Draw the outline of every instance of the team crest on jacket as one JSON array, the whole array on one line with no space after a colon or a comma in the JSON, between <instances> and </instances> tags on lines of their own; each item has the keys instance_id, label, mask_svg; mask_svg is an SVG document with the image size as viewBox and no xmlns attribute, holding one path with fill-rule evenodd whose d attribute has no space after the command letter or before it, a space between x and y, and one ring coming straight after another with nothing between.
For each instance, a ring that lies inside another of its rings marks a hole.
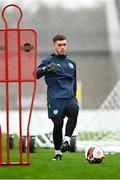
<instances>
[{"instance_id":1,"label":"team crest on jacket","mask_svg":"<svg viewBox=\"0 0 120 180\"><path fill-rule=\"evenodd\" d=\"M69 63L69 66L72 70L74 67L75 66L71 63Z\"/></svg>"},{"instance_id":2,"label":"team crest on jacket","mask_svg":"<svg viewBox=\"0 0 120 180\"><path fill-rule=\"evenodd\" d=\"M58 110L56 108L54 111L53 109L53 114L56 114L54 115L58 114Z\"/></svg>"}]
</instances>

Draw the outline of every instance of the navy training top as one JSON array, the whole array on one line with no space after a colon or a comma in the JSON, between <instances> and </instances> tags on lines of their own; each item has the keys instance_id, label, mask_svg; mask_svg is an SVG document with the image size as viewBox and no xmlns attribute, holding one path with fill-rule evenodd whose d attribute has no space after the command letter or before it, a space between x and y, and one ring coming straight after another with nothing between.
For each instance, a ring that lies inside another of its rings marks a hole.
<instances>
[{"instance_id":1,"label":"navy training top","mask_svg":"<svg viewBox=\"0 0 120 180\"><path fill-rule=\"evenodd\" d=\"M54 54L53 54L49 56L44 60L42 62L37 68L37 79L38 79L45 75L45 81L48 87L47 88L47 99L62 98L70 98L76 95L76 64L71 60L66 57L68 56L62 55L58 56ZM59 65L58 70L55 72L50 72L47 74L45 74L43 68L50 64L51 63L55 63Z\"/></svg>"}]
</instances>

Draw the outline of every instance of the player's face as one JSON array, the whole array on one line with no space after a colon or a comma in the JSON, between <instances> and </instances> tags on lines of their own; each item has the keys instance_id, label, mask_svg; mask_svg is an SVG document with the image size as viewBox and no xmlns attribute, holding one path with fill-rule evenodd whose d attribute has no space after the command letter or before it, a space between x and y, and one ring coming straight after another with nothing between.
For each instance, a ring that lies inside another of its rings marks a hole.
<instances>
[{"instance_id":1,"label":"player's face","mask_svg":"<svg viewBox=\"0 0 120 180\"><path fill-rule=\"evenodd\" d=\"M57 55L65 55L67 51L67 41L65 40L59 40L53 43L54 54L55 53Z\"/></svg>"}]
</instances>

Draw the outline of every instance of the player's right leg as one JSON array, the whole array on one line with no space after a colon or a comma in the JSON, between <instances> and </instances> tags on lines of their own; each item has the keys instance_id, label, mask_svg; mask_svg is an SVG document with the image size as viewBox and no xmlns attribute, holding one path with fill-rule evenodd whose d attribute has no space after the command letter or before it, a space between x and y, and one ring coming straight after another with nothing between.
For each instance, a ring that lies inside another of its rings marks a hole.
<instances>
[{"instance_id":1,"label":"player's right leg","mask_svg":"<svg viewBox=\"0 0 120 180\"><path fill-rule=\"evenodd\" d=\"M53 139L55 151L55 155L53 159L54 160L61 160L62 158L62 154L60 149L62 141L62 130L63 126L64 112L65 107L66 103L67 102L62 99L58 98L59 99L53 99L48 101L48 115L50 119L52 119L54 125L53 132Z\"/></svg>"},{"instance_id":2,"label":"player's right leg","mask_svg":"<svg viewBox=\"0 0 120 180\"><path fill-rule=\"evenodd\" d=\"M62 141L62 135L63 121L63 117L58 117L60 116L56 117L53 117L51 118L53 122L54 126L53 131L53 139L55 151L55 155L53 159L54 160L61 160L62 158L62 154L60 149Z\"/></svg>"}]
</instances>

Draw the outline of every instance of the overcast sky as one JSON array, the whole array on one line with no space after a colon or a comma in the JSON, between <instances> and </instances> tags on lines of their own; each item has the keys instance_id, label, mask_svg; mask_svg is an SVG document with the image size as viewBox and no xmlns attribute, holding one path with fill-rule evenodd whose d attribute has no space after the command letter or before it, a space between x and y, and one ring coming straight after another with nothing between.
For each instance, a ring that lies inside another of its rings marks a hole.
<instances>
[{"instance_id":1,"label":"overcast sky","mask_svg":"<svg viewBox=\"0 0 120 180\"><path fill-rule=\"evenodd\" d=\"M33 10L37 9L38 5L38 3L39 5L41 1L42 2L50 6L54 6L58 5L66 7L73 9L80 7L84 7L82 6L87 7L85 6L89 7L98 6L105 1L111 1L109 0L12 0L12 3L15 3L20 4L26 8L28 8L30 6L32 11L33 8ZM11 2L11 0L0 0L4 5L10 4Z\"/></svg>"}]
</instances>

